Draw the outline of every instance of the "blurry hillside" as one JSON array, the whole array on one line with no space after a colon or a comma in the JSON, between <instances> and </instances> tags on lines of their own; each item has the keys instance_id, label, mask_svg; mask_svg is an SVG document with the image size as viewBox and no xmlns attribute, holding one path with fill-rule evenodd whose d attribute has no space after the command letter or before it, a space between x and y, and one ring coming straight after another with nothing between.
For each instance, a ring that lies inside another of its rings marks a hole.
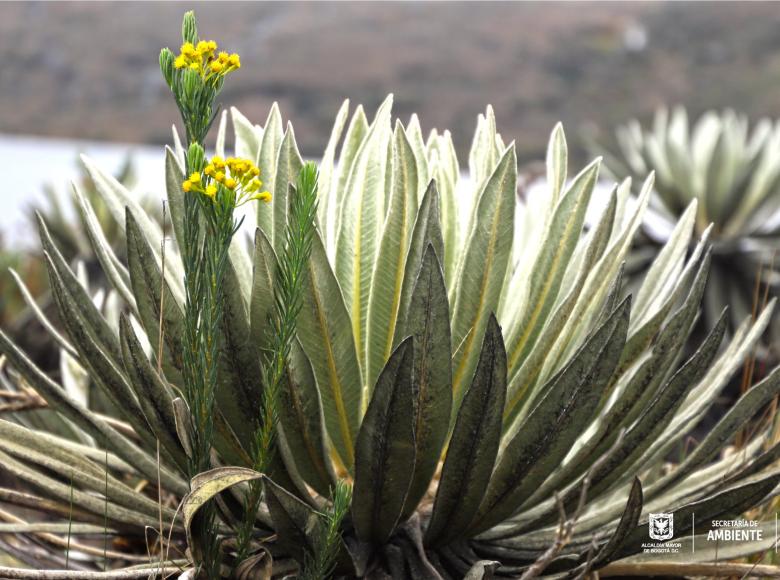
<instances>
[{"instance_id":1,"label":"blurry hillside","mask_svg":"<svg viewBox=\"0 0 780 580\"><path fill-rule=\"evenodd\" d=\"M505 3L41 3L0 3L0 132L91 139L159 143L169 140L169 124L177 116L157 68L157 49L181 44L177 32L183 11L194 5L203 34L240 53L245 66L231 80L222 100L261 124L272 101L279 100L284 115L295 122L299 144L306 154L317 155L324 146L334 113L345 96L373 110L387 92L395 92L398 116L419 112L425 131L435 126L450 128L461 153L468 148L476 117L486 103L494 104L504 138L517 140L519 155L526 160L539 156L554 122L564 120L571 136L590 122L606 129L635 115L646 116L661 103L685 103L695 113L710 107L736 106L754 117L780 114L780 4L615 3L525 4Z\"/></svg>"}]
</instances>

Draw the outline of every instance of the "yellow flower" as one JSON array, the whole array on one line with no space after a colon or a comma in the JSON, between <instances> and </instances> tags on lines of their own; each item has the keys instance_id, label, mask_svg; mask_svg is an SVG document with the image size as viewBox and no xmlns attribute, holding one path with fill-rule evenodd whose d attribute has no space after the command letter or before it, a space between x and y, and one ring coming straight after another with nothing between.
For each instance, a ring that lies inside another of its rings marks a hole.
<instances>
[{"instance_id":1,"label":"yellow flower","mask_svg":"<svg viewBox=\"0 0 780 580\"><path fill-rule=\"evenodd\" d=\"M182 188L184 192L190 192L192 187L192 183L188 180L186 181L184 181L182 185Z\"/></svg>"},{"instance_id":2,"label":"yellow flower","mask_svg":"<svg viewBox=\"0 0 780 580\"><path fill-rule=\"evenodd\" d=\"M262 181L259 181L261 180L254 178L256 179L252 179L246 187L247 192L254 192L258 190L259 190L262 185Z\"/></svg>"},{"instance_id":3,"label":"yellow flower","mask_svg":"<svg viewBox=\"0 0 780 580\"><path fill-rule=\"evenodd\" d=\"M255 200L267 202L271 200L271 194L267 192L259 192L263 184L257 177L260 173L259 169L251 160L232 157L225 159L219 156L214 156L207 163L202 172L193 172L184 184L185 191L192 191L200 193L215 201L221 184L233 194L225 199L232 207L238 207Z\"/></svg>"},{"instance_id":4,"label":"yellow flower","mask_svg":"<svg viewBox=\"0 0 780 580\"><path fill-rule=\"evenodd\" d=\"M196 49L194 45L189 42L185 42L181 47L180 51L182 55L192 58L196 55Z\"/></svg>"},{"instance_id":5,"label":"yellow flower","mask_svg":"<svg viewBox=\"0 0 780 580\"><path fill-rule=\"evenodd\" d=\"M189 42L182 43L180 54L174 59L174 64L177 69L187 68L197 71L204 82L211 80L215 77L223 77L234 70L240 68L240 58L238 54L230 54L226 52L216 53L218 46L215 41L205 41L201 40L195 45Z\"/></svg>"}]
</instances>

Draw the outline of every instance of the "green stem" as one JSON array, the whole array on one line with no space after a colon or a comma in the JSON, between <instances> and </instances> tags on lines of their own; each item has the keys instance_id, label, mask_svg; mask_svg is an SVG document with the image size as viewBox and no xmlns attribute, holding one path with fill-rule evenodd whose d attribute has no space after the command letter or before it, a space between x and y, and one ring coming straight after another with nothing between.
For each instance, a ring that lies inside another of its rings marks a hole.
<instances>
[{"instance_id":1,"label":"green stem","mask_svg":"<svg viewBox=\"0 0 780 580\"><path fill-rule=\"evenodd\" d=\"M314 232L317 203L317 172L315 164L309 163L302 168L297 181L297 187L293 192L285 235L284 249L279 262L274 282L274 310L268 325L268 341L270 346L263 357L261 370L264 386L260 425L255 433L254 450L254 469L267 474L272 464L276 450L275 445L278 420L277 408L279 392L285 377L287 361L296 331L296 319L302 305L302 284L306 266L309 260ZM240 562L248 556L256 516L262 497L262 484L257 480L250 483L245 499L244 520L239 528L238 539L237 561Z\"/></svg>"}]
</instances>

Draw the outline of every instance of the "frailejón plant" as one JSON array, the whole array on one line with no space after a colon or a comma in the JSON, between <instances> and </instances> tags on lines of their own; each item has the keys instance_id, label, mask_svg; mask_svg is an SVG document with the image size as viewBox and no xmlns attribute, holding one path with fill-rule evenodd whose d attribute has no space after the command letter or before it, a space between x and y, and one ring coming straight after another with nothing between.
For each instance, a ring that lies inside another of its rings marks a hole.
<instances>
[{"instance_id":1,"label":"frailej\u00f3n plant","mask_svg":"<svg viewBox=\"0 0 780 580\"><path fill-rule=\"evenodd\" d=\"M342 106L318 170L316 207L297 196L314 189L297 148L293 129L275 105L261 128L232 110L236 153L261 169L272 200L258 208L253 243L248 250L239 232L232 238L222 278L208 468L192 477L197 425L186 392L186 264L185 214L191 159L182 147L166 150L167 192L175 239L162 255L163 234L130 194L87 158L84 163L127 235L128 266L124 269L97 229L90 236L125 309L117 331L106 322L40 222L41 239L65 334L59 337L113 404L111 413L100 413L73 400L0 332L0 351L7 357L2 379L10 388L34 388L70 430L55 435L45 422L32 429L25 414L0 419L0 465L35 489L26 494L0 489L0 500L43 512L39 523L20 518L3 529L33 535L11 547L14 555L36 566L61 566L62 543L37 550L38 533L70 538L71 564L94 571L114 562L135 565L139 574L204 573L206 563L185 548L203 544L202 510L210 510L220 565L208 573L226 577L473 578L582 574L638 553L648 536L648 512L673 512L678 536L706 527L708 520L738 514L772 496L780 478L774 465L780 446L765 448L763 431L738 454L722 454L735 433L780 392L780 370L752 388L680 463L669 470L666 461L749 353L768 323L773 303L755 320L745 319L724 346L725 313L690 357L683 352L702 297L711 256L708 229L697 239L691 219L680 220L634 295L621 297L622 267L649 201L653 178L644 182L637 204L630 203L630 181L613 189L593 227L584 227L601 163L597 160L569 179L564 132L556 126L548 147L548 190L526 204L517 201L515 148L499 136L491 108L479 120L469 160L469 179L462 178L448 132L423 137L418 119L393 124L389 97L369 123L362 107ZM80 536L105 534L123 541L146 540L150 553L98 549ZM268 461L257 471L261 436L269 421ZM216 155L224 159L226 116L221 117ZM718 554L698 547L691 559L716 559ZM772 533L750 546L745 551L770 547ZM286 347L276 333L295 328Z\"/></svg>"},{"instance_id":2,"label":"frailej\u00f3n plant","mask_svg":"<svg viewBox=\"0 0 780 580\"><path fill-rule=\"evenodd\" d=\"M634 253L635 269L641 273L647 269L679 220L691 220L700 236L711 224L712 263L705 296L702 322L704 327L712 327L726 304L731 308L731 329L753 310L757 284L769 285L773 291L777 289L779 261L774 256L780 245L780 126L765 118L750 129L747 117L730 110L706 112L690 127L686 110L677 106L670 111L664 108L657 110L651 127L643 127L636 119L617 129L617 151L604 153L606 167L615 178L645 179L651 172L655 173L654 191L644 229L646 236Z\"/></svg>"}]
</instances>

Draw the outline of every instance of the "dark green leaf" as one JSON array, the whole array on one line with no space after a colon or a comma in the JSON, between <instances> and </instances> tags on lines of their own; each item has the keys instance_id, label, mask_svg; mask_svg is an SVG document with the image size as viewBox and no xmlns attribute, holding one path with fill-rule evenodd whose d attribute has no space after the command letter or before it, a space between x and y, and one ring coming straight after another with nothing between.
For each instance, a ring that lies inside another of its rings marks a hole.
<instances>
[{"instance_id":1,"label":"dark green leaf","mask_svg":"<svg viewBox=\"0 0 780 580\"><path fill-rule=\"evenodd\" d=\"M444 247L441 229L439 210L439 196L435 181L432 180L428 185L420 206L412 232L412 236L405 264L404 276L398 313L398 320L394 340L394 345L399 344L409 333L405 334L405 324L409 317L409 309L418 274L428 245L432 245L436 256L440 257L444 255Z\"/></svg>"},{"instance_id":2,"label":"dark green leaf","mask_svg":"<svg viewBox=\"0 0 780 580\"><path fill-rule=\"evenodd\" d=\"M545 394L502 453L484 500L472 525L472 530L485 531L513 513L560 463L592 419L592 414L601 398L618 361L625 342L630 313L630 296L621 303L584 344L566 367L542 389Z\"/></svg>"},{"instance_id":3,"label":"dark green leaf","mask_svg":"<svg viewBox=\"0 0 780 580\"><path fill-rule=\"evenodd\" d=\"M353 521L358 538L363 541L382 544L389 538L400 518L411 482L415 459L415 440L414 427L415 405L412 381L414 354L413 339L410 337L401 343L391 355L379 377L357 438L355 468L355 480L352 509Z\"/></svg>"},{"instance_id":4,"label":"dark green leaf","mask_svg":"<svg viewBox=\"0 0 780 580\"><path fill-rule=\"evenodd\" d=\"M181 338L184 332L182 311L166 282L163 287L163 297L161 305L161 286L162 276L154 253L135 222L132 215L129 211L126 216L128 263L133 292L136 298L140 319L155 353L159 352L159 332L161 309L162 305L163 345L162 367L167 380L178 386L183 385L182 375L183 359Z\"/></svg>"},{"instance_id":5,"label":"dark green leaf","mask_svg":"<svg viewBox=\"0 0 780 580\"><path fill-rule=\"evenodd\" d=\"M426 545L440 545L464 533L477 511L487 488L494 465L500 442L502 415L506 394L507 366L506 352L498 323L495 316L491 315L483 342L479 359L471 385L465 395L456 419L441 477L430 522L425 537Z\"/></svg>"},{"instance_id":6,"label":"dark green leaf","mask_svg":"<svg viewBox=\"0 0 780 580\"><path fill-rule=\"evenodd\" d=\"M280 425L294 464L301 477L321 495L327 496L335 480L330 459L327 452L322 405L311 363L297 340L292 345L287 369L279 394L279 403L278 408Z\"/></svg>"},{"instance_id":7,"label":"dark green leaf","mask_svg":"<svg viewBox=\"0 0 780 580\"><path fill-rule=\"evenodd\" d=\"M417 414L415 418L416 460L413 479L408 496L404 514L410 515L428 490L432 477L436 470L448 432L452 410L451 349L448 300L443 271L431 243L427 248L412 296L404 332L413 337L415 346L414 353L413 384L417 405Z\"/></svg>"},{"instance_id":8,"label":"dark green leaf","mask_svg":"<svg viewBox=\"0 0 780 580\"><path fill-rule=\"evenodd\" d=\"M278 538L279 544L291 553L298 562L303 562L306 552L311 553L315 550L314 541L319 532L319 528L322 524L319 517L313 509L267 477L263 477L266 501Z\"/></svg>"}]
</instances>

